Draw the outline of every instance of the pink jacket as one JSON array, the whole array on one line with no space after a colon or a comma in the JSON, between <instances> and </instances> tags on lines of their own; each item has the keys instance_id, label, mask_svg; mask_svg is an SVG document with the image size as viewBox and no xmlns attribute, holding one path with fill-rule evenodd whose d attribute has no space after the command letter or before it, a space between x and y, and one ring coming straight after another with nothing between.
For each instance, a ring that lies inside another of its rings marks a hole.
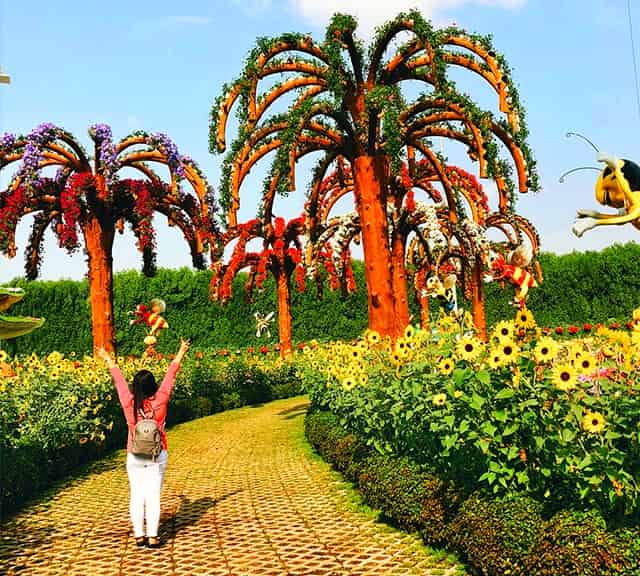
<instances>
[{"instance_id":1,"label":"pink jacket","mask_svg":"<svg viewBox=\"0 0 640 576\"><path fill-rule=\"evenodd\" d=\"M153 416L160 429L163 449L167 450L167 439L165 429L165 423L167 411L167 407L175 381L176 375L180 366L175 362L171 362L168 370L162 382L155 395L144 400L144 408L145 414L150 415L153 411ZM128 426L128 432L127 451L130 452L132 447L133 433L135 427L134 408L134 396L130 391L127 383L120 369L116 366L111 369L111 374L113 378L118 395Z\"/></svg>"}]
</instances>

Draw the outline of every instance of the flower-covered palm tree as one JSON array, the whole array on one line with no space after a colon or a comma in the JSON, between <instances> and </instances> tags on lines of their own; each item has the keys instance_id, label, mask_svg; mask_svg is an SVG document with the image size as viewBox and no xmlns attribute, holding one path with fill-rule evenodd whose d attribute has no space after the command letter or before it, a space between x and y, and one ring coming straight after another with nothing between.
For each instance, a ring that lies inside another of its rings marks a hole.
<instances>
[{"instance_id":1,"label":"flower-covered palm tree","mask_svg":"<svg viewBox=\"0 0 640 576\"><path fill-rule=\"evenodd\" d=\"M269 273L274 276L278 301L278 318L280 349L281 356L287 356L292 352L291 305L290 281L293 275L299 291L305 291L305 270L303 260L302 235L305 231L303 217L291 219L287 222L282 217L276 217L272 222L265 223L259 219L253 219L245 223L234 226L221 235L218 241L217 256L212 263L211 297L223 303L231 298L233 278L242 270L248 269L249 273L245 288L249 296L254 288L261 289ZM262 242L261 251L252 251L248 245L256 239ZM224 248L233 245L232 253L227 263L223 262Z\"/></svg>"},{"instance_id":2,"label":"flower-covered palm tree","mask_svg":"<svg viewBox=\"0 0 640 576\"><path fill-rule=\"evenodd\" d=\"M526 144L527 132L522 108L504 58L496 54L488 38L472 35L454 27L436 30L416 11L402 14L379 29L366 55L355 35L356 22L351 16L334 15L321 45L308 36L294 33L261 40L249 55L241 78L226 87L214 105L210 133L210 149L222 152L226 147L226 129L230 113L236 104L240 123L239 132L224 161L220 201L231 226L236 223L242 183L255 164L273 151L275 155L262 200L267 204L274 193L286 193L296 189L296 165L301 158L312 153L322 153L314 178L321 182L339 157L349 162L353 174L355 206L360 222L368 294L369 326L384 335L399 336L408 317L406 293L394 291L404 277L402 247L389 245L387 208L390 203L399 208L404 203L401 195L395 196L390 184L393 175L399 173L403 160L428 162L442 184L452 220L456 219L454 192L441 157L431 149L429 138L436 136L454 140L466 146L470 158L478 163L480 176L495 179L502 209L511 204L515 187L509 175L515 170L519 192L538 188L534 161ZM451 66L463 67L479 76L498 94L499 117L478 107L471 98L460 92L446 73ZM410 102L400 88L407 81L421 84L426 90ZM510 162L499 158L499 143L506 149ZM285 105L284 114L273 111Z\"/></svg>"},{"instance_id":3,"label":"flower-covered palm tree","mask_svg":"<svg viewBox=\"0 0 640 576\"><path fill-rule=\"evenodd\" d=\"M52 226L61 246L71 253L79 248L81 234L87 258L94 346L114 351L112 249L116 230L123 231L125 222L129 224L137 239L137 246L143 256L145 274L152 275L155 270L155 234L153 218L155 212L165 215L170 225L178 226L190 247L194 266L204 268L203 253L216 231L212 190L199 168L191 159L179 153L174 143L165 134L137 131L114 144L110 126L102 124L93 125L89 131L94 148L93 159L69 132L51 124L42 124L25 136L9 134L0 137L0 171L15 163L18 167L7 188L0 192L0 250L10 258L16 255L15 235L17 224L26 215L35 214L26 254L26 275L30 280L37 277L41 260L44 234ZM168 167L171 181L165 182L153 167L161 165ZM123 168L137 174L139 178L121 178ZM185 191L184 181L193 193Z\"/></svg>"}]
</instances>

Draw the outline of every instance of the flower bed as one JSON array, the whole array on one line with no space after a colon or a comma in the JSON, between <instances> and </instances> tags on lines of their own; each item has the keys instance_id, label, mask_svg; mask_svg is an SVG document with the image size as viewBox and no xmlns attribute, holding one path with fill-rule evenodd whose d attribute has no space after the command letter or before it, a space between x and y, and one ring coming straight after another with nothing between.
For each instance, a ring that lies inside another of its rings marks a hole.
<instances>
[{"instance_id":1,"label":"flower bed","mask_svg":"<svg viewBox=\"0 0 640 576\"><path fill-rule=\"evenodd\" d=\"M542 504L545 512L571 507L598 510L609 523L638 523L640 452L640 389L636 368L640 360L637 334L600 327L587 338L560 340L544 335L526 309L512 321L498 323L486 345L469 332L461 333L449 318L441 320L438 329L431 332L409 329L393 348L373 333L353 344L335 344L308 350L301 372L315 407L332 411L346 428L382 454L396 454L426 466L444 481L453 481L464 496L478 490L501 497L516 493L533 497Z\"/></svg>"},{"instance_id":2,"label":"flower bed","mask_svg":"<svg viewBox=\"0 0 640 576\"><path fill-rule=\"evenodd\" d=\"M82 358L66 357L56 351L45 357L31 356L10 358L0 350L0 503L0 515L6 515L29 497L41 491L76 466L104 454L107 450L125 446L126 427L109 372L101 361L88 357ZM196 351L184 361L178 375L167 417L168 425L228 409L301 394L300 383L291 364L284 363L278 358L235 354L231 357L214 356L210 352ZM145 368L151 370L159 381L167 370L169 358L151 359L119 358L118 363L129 380L138 369Z\"/></svg>"},{"instance_id":3,"label":"flower bed","mask_svg":"<svg viewBox=\"0 0 640 576\"><path fill-rule=\"evenodd\" d=\"M428 468L405 457L380 454L352 433L344 429L335 415L328 412L312 412L305 418L305 433L312 446L357 486L369 504L380 510L384 519L403 529L418 531L426 543L456 551L475 573L493 576L635 576L640 562L640 529L624 528L608 532L604 521L598 513L567 510L545 517L540 503L530 497L514 494L496 497L474 493L465 499L456 485L434 475Z\"/></svg>"}]
</instances>

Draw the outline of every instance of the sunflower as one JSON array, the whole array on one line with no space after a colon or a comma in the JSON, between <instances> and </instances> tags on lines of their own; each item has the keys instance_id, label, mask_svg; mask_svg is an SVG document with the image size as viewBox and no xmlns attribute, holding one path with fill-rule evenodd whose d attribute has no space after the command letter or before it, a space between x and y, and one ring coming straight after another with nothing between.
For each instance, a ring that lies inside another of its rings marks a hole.
<instances>
[{"instance_id":1,"label":"sunflower","mask_svg":"<svg viewBox=\"0 0 640 576\"><path fill-rule=\"evenodd\" d=\"M495 370L503 366L504 366L504 361L503 357L499 348L494 348L489 351L488 364L491 369Z\"/></svg>"},{"instance_id":2,"label":"sunflower","mask_svg":"<svg viewBox=\"0 0 640 576\"><path fill-rule=\"evenodd\" d=\"M446 394L444 393L438 393L440 394L435 394L432 399L432 404L438 407L443 406L446 402Z\"/></svg>"},{"instance_id":3,"label":"sunflower","mask_svg":"<svg viewBox=\"0 0 640 576\"><path fill-rule=\"evenodd\" d=\"M574 367L569 363L563 363L558 365L553 369L552 376L552 381L555 387L561 390L566 391L573 390L576 386L576 375Z\"/></svg>"},{"instance_id":4,"label":"sunflower","mask_svg":"<svg viewBox=\"0 0 640 576\"><path fill-rule=\"evenodd\" d=\"M517 361L518 357L520 353L520 349L518 345L512 340L504 340L499 344L498 349L502 358L503 364L509 364Z\"/></svg>"},{"instance_id":5,"label":"sunflower","mask_svg":"<svg viewBox=\"0 0 640 576\"><path fill-rule=\"evenodd\" d=\"M511 384L513 388L519 388L522 376L520 369L517 367L513 368Z\"/></svg>"},{"instance_id":6,"label":"sunflower","mask_svg":"<svg viewBox=\"0 0 640 576\"><path fill-rule=\"evenodd\" d=\"M460 339L456 345L456 351L462 360L472 361L480 355L482 351L482 342L478 338L466 336Z\"/></svg>"},{"instance_id":7,"label":"sunflower","mask_svg":"<svg viewBox=\"0 0 640 576\"><path fill-rule=\"evenodd\" d=\"M532 313L526 308L522 308L516 315L515 322L520 329L526 329L535 328L536 324L535 320Z\"/></svg>"},{"instance_id":8,"label":"sunflower","mask_svg":"<svg viewBox=\"0 0 640 576\"><path fill-rule=\"evenodd\" d=\"M7 352L3 350L0 350L0 362L4 362L7 360L8 356Z\"/></svg>"},{"instance_id":9,"label":"sunflower","mask_svg":"<svg viewBox=\"0 0 640 576\"><path fill-rule=\"evenodd\" d=\"M368 382L368 375L365 373L361 373L359 377L358 376L358 381L360 385L365 386Z\"/></svg>"},{"instance_id":10,"label":"sunflower","mask_svg":"<svg viewBox=\"0 0 640 576\"><path fill-rule=\"evenodd\" d=\"M391 355L391 358L394 363L394 364L398 365L402 364L404 359L404 355L394 351Z\"/></svg>"},{"instance_id":11,"label":"sunflower","mask_svg":"<svg viewBox=\"0 0 640 576\"><path fill-rule=\"evenodd\" d=\"M557 354L559 346L556 341L549 337L543 337L538 342L534 352L534 356L537 363L542 364L547 363L553 360Z\"/></svg>"},{"instance_id":12,"label":"sunflower","mask_svg":"<svg viewBox=\"0 0 640 576\"><path fill-rule=\"evenodd\" d=\"M578 342L571 344L568 351L569 357L572 361L578 360L587 353L587 352L582 344Z\"/></svg>"},{"instance_id":13,"label":"sunflower","mask_svg":"<svg viewBox=\"0 0 640 576\"><path fill-rule=\"evenodd\" d=\"M515 332L515 324L511 321L505 321L503 320L496 325L493 332L493 337L499 340L507 339L511 340Z\"/></svg>"},{"instance_id":14,"label":"sunflower","mask_svg":"<svg viewBox=\"0 0 640 576\"><path fill-rule=\"evenodd\" d=\"M350 376L349 376L345 378L344 378L341 383L343 388L344 389L348 391L352 390L356 385L356 381L354 377Z\"/></svg>"},{"instance_id":15,"label":"sunflower","mask_svg":"<svg viewBox=\"0 0 640 576\"><path fill-rule=\"evenodd\" d=\"M361 351L358 347L354 346L350 349L349 356L352 360L359 360L361 357Z\"/></svg>"},{"instance_id":16,"label":"sunflower","mask_svg":"<svg viewBox=\"0 0 640 576\"><path fill-rule=\"evenodd\" d=\"M606 424L604 417L600 412L587 412L583 418L581 423L582 427L586 432L594 434L598 434L602 432Z\"/></svg>"},{"instance_id":17,"label":"sunflower","mask_svg":"<svg viewBox=\"0 0 640 576\"><path fill-rule=\"evenodd\" d=\"M380 335L377 331L373 330L369 330L366 335L367 343L368 341L369 345L373 346L379 343L381 339Z\"/></svg>"},{"instance_id":18,"label":"sunflower","mask_svg":"<svg viewBox=\"0 0 640 576\"><path fill-rule=\"evenodd\" d=\"M614 347L610 344L605 344L601 349L601 351L602 355L606 358L610 358L614 356L616 352Z\"/></svg>"},{"instance_id":19,"label":"sunflower","mask_svg":"<svg viewBox=\"0 0 640 576\"><path fill-rule=\"evenodd\" d=\"M464 394L465 393L460 390L455 390L454 393L454 397L457 399L463 396Z\"/></svg>"},{"instance_id":20,"label":"sunflower","mask_svg":"<svg viewBox=\"0 0 640 576\"><path fill-rule=\"evenodd\" d=\"M585 352L585 354L579 358L574 361L574 365L579 372L584 374L591 373L595 369L596 365L596 360L591 353Z\"/></svg>"},{"instance_id":21,"label":"sunflower","mask_svg":"<svg viewBox=\"0 0 640 576\"><path fill-rule=\"evenodd\" d=\"M438 368L441 374L445 375L449 375L454 371L455 363L452 358L444 358L438 363Z\"/></svg>"},{"instance_id":22,"label":"sunflower","mask_svg":"<svg viewBox=\"0 0 640 576\"><path fill-rule=\"evenodd\" d=\"M415 332L415 328L411 325L407 325L405 329L404 330L404 338L408 341L413 339Z\"/></svg>"}]
</instances>

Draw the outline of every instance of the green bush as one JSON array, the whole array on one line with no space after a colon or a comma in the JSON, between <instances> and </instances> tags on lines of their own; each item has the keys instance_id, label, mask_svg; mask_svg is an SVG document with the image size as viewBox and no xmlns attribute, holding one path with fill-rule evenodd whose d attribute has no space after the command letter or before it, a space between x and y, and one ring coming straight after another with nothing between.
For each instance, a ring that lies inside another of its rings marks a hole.
<instances>
[{"instance_id":1,"label":"green bush","mask_svg":"<svg viewBox=\"0 0 640 576\"><path fill-rule=\"evenodd\" d=\"M366 501L392 523L408 530L418 530L426 543L441 546L457 552L466 559L472 572L486 576L596 576L638 576L640 561L640 529L631 527L608 532L602 517L595 512L560 512L546 522L542 515L542 504L528 497L516 496L493 498L476 494L464 501L451 484L443 482L409 459L374 453L353 434L346 432L333 413L316 411L306 414L305 433L309 442L320 455L340 470L349 469Z\"/></svg>"},{"instance_id":2,"label":"green bush","mask_svg":"<svg viewBox=\"0 0 640 576\"><path fill-rule=\"evenodd\" d=\"M537 572L524 570L524 560L533 551L537 552L536 547L542 525L541 508L540 504L527 497L514 496L488 500L478 495L473 495L462 504L458 513L448 528L448 543L482 573L488 576L500 576L504 574L538 574Z\"/></svg>"},{"instance_id":3,"label":"green bush","mask_svg":"<svg viewBox=\"0 0 640 576\"><path fill-rule=\"evenodd\" d=\"M196 349L235 349L276 343L278 330L273 331L270 341L256 341L254 312L277 311L277 301L272 280L266 281L264 292L255 292L253 301L248 302L243 292L244 279L241 274L234 282L234 296L225 307L210 301L208 295L210 271L177 270L160 269L155 277L147 278L134 270L114 274L114 308L117 340L121 354L139 354L144 350L142 326L129 327L127 312L154 297L163 297L168 305L166 316L171 328L159 338L159 350L167 352L176 350L180 336L192 337ZM627 319L634 308L640 306L640 245L630 244L615 245L600 252L573 253L561 256L544 253L539 257L546 281L531 291L528 304L542 326L549 326L605 322L612 318ZM47 320L43 327L29 335L2 344L11 353L86 352L91 351L91 325L87 283L66 280L29 282L17 279L14 283L26 289L27 297L11 309L17 315L44 316ZM367 296L362 262L354 261L353 266L358 292L347 297L327 289L320 300L311 285L304 293L292 291L292 327L296 341L350 339L358 337L367 326ZM497 282L485 286L486 313L489 325L513 315L513 287L507 285L503 290ZM416 301L411 297L411 312L419 318Z\"/></svg>"},{"instance_id":4,"label":"green bush","mask_svg":"<svg viewBox=\"0 0 640 576\"><path fill-rule=\"evenodd\" d=\"M543 576L618 576L622 574L639 574L638 563L640 559L637 549L625 548L625 540L616 537L616 533L607 532L605 523L601 516L595 511L584 512L562 511L550 519L544 526L540 540L524 562L525 574L533 574ZM634 545L627 541L627 545Z\"/></svg>"}]
</instances>

